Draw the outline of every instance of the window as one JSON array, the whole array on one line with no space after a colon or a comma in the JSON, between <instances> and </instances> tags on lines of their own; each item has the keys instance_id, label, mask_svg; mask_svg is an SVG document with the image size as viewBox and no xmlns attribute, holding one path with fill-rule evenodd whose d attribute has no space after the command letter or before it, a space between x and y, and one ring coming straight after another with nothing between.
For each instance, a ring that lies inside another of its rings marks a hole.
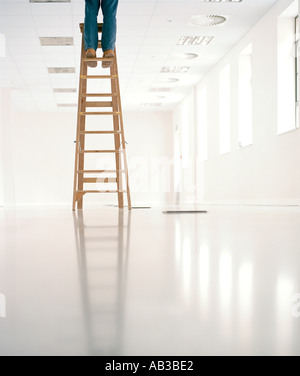
<instances>
[{"instance_id":1,"label":"window","mask_svg":"<svg viewBox=\"0 0 300 376\"><path fill-rule=\"evenodd\" d=\"M242 51L239 57L239 132L238 137L239 147L245 147L251 145L253 142L253 124L252 119L253 115L252 96L252 45L249 45L246 49Z\"/></svg>"},{"instance_id":2,"label":"window","mask_svg":"<svg viewBox=\"0 0 300 376\"><path fill-rule=\"evenodd\" d=\"M198 135L199 155L200 161L206 161L208 156L207 153L207 88L203 86L198 92Z\"/></svg>"},{"instance_id":3,"label":"window","mask_svg":"<svg viewBox=\"0 0 300 376\"><path fill-rule=\"evenodd\" d=\"M220 72L219 83L219 117L220 115L219 122L219 150L221 155L231 152L231 104L230 75L230 66L228 65Z\"/></svg>"},{"instance_id":4,"label":"window","mask_svg":"<svg viewBox=\"0 0 300 376\"><path fill-rule=\"evenodd\" d=\"M0 34L0 58L5 58L6 56L6 40L4 34Z\"/></svg>"},{"instance_id":5,"label":"window","mask_svg":"<svg viewBox=\"0 0 300 376\"><path fill-rule=\"evenodd\" d=\"M282 134L298 128L298 110L299 90L297 81L298 79L298 39L299 37L297 33L299 28L298 25L298 2L296 1L278 18L278 134Z\"/></svg>"},{"instance_id":6,"label":"window","mask_svg":"<svg viewBox=\"0 0 300 376\"><path fill-rule=\"evenodd\" d=\"M299 110L300 90L299 84L300 74L299 68L300 60L300 55L299 50L300 44L299 46L300 40L300 36L299 34L300 30L300 26L299 22L300 22L298 15L295 19L295 87L296 85L295 92L296 112L295 121L296 119L295 127L299 129Z\"/></svg>"},{"instance_id":7,"label":"window","mask_svg":"<svg viewBox=\"0 0 300 376\"><path fill-rule=\"evenodd\" d=\"M189 103L190 105L189 98L190 100L189 96L188 98L184 100L181 106L181 115L182 135L181 133L182 141L182 168L188 168L190 165L190 118L191 114L189 110Z\"/></svg>"}]
</instances>

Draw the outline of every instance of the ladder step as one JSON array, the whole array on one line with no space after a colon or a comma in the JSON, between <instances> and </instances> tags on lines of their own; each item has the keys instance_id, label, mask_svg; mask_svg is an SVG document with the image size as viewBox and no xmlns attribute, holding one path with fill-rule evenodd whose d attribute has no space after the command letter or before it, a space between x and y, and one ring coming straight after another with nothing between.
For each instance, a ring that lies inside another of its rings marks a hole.
<instances>
[{"instance_id":1,"label":"ladder step","mask_svg":"<svg viewBox=\"0 0 300 376\"><path fill-rule=\"evenodd\" d=\"M79 152L80 154L91 153L118 153L116 154L121 153L125 151L124 149L120 150L80 150Z\"/></svg>"},{"instance_id":2,"label":"ladder step","mask_svg":"<svg viewBox=\"0 0 300 376\"><path fill-rule=\"evenodd\" d=\"M90 75L86 76L81 76L81 79L117 79L118 77L118 75Z\"/></svg>"},{"instance_id":3,"label":"ladder step","mask_svg":"<svg viewBox=\"0 0 300 376\"><path fill-rule=\"evenodd\" d=\"M125 173L128 171L124 170L78 170L77 173L79 174L83 174L87 173L85 174L96 173Z\"/></svg>"},{"instance_id":4,"label":"ladder step","mask_svg":"<svg viewBox=\"0 0 300 376\"><path fill-rule=\"evenodd\" d=\"M90 135L97 134L121 134L121 131L81 131L80 134L92 134Z\"/></svg>"},{"instance_id":5,"label":"ladder step","mask_svg":"<svg viewBox=\"0 0 300 376\"><path fill-rule=\"evenodd\" d=\"M85 194L90 193L127 193L127 191L119 190L102 190L104 191L98 190L79 190L81 191L77 191L77 193Z\"/></svg>"},{"instance_id":6,"label":"ladder step","mask_svg":"<svg viewBox=\"0 0 300 376\"><path fill-rule=\"evenodd\" d=\"M115 178L84 178L83 181L83 183L117 183L117 179Z\"/></svg>"},{"instance_id":7,"label":"ladder step","mask_svg":"<svg viewBox=\"0 0 300 376\"><path fill-rule=\"evenodd\" d=\"M88 94L82 94L82 97L116 97L118 96L117 93L92 93Z\"/></svg>"},{"instance_id":8,"label":"ladder step","mask_svg":"<svg viewBox=\"0 0 300 376\"><path fill-rule=\"evenodd\" d=\"M80 112L80 115L84 116L93 115L108 115L119 116L122 114L119 112Z\"/></svg>"},{"instance_id":9,"label":"ladder step","mask_svg":"<svg viewBox=\"0 0 300 376\"><path fill-rule=\"evenodd\" d=\"M108 101L98 102L94 102L90 101L92 102L86 102L82 104L82 107L88 108L91 107L113 107L113 103Z\"/></svg>"}]
</instances>

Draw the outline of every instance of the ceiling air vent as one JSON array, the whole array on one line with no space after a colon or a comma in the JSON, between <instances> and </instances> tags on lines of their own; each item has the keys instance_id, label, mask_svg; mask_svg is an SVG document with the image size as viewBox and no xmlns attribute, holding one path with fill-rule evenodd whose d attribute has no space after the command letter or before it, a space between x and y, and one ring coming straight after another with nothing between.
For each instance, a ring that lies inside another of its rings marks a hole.
<instances>
[{"instance_id":1,"label":"ceiling air vent","mask_svg":"<svg viewBox=\"0 0 300 376\"><path fill-rule=\"evenodd\" d=\"M199 15L191 18L190 22L192 25L201 26L215 26L220 25L226 22L227 20L228 19L224 16L216 15Z\"/></svg>"}]
</instances>

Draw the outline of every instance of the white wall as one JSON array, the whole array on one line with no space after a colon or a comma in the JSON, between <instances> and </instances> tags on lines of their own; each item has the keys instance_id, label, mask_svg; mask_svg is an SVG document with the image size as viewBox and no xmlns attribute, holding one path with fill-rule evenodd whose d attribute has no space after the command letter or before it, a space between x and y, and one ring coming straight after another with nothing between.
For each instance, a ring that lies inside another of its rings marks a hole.
<instances>
[{"instance_id":1,"label":"white wall","mask_svg":"<svg viewBox=\"0 0 300 376\"><path fill-rule=\"evenodd\" d=\"M14 183L13 156L12 147L13 143L12 130L12 117L11 94L11 90L8 88L0 88L0 206L4 206L4 202L8 206L13 205L15 200L14 189Z\"/></svg>"},{"instance_id":2,"label":"white wall","mask_svg":"<svg viewBox=\"0 0 300 376\"><path fill-rule=\"evenodd\" d=\"M173 201L177 203L191 203L195 201L197 192L196 185L196 179L195 175L196 169L195 160L194 156L196 155L197 147L195 133L195 99L194 90L192 90L188 96L187 96L173 113L173 137L174 143L177 147L174 146L174 157L175 185L174 189L176 193L173 197Z\"/></svg>"},{"instance_id":3,"label":"white wall","mask_svg":"<svg viewBox=\"0 0 300 376\"><path fill-rule=\"evenodd\" d=\"M130 176L130 183L132 192L133 204L141 205L162 204L173 202L173 188L172 184L173 178L173 169L169 162L173 159L172 118L172 112L144 112L127 112L124 116L126 135Z\"/></svg>"},{"instance_id":4,"label":"white wall","mask_svg":"<svg viewBox=\"0 0 300 376\"><path fill-rule=\"evenodd\" d=\"M12 131L13 144L0 160L2 167L7 159L7 154L12 152L13 158L10 159L10 168L14 173L13 179L4 183L7 190L15 193L14 201L16 205L50 205L54 204L71 205L72 201L73 187L74 156L76 124L76 113L60 112L58 113L14 113ZM156 168L158 160L163 157L172 158L172 143L169 137L172 128L171 113L163 112L152 113L148 112L124 113L125 127L129 164L133 180L143 171L142 177L147 175L143 182L142 192L136 192L132 186L132 200L134 205L160 203L165 203L169 198L169 194L163 192L159 183L152 186L151 168ZM86 203L108 203L117 204L116 195L99 195L86 195ZM112 129L111 118L101 119L101 126L105 129ZM87 148L97 147L97 141L95 137L93 142L88 142ZM142 161L136 169L136 161ZM93 128L97 121L93 119ZM96 164L100 166L99 157ZM109 145L114 146L110 141Z\"/></svg>"},{"instance_id":5,"label":"white wall","mask_svg":"<svg viewBox=\"0 0 300 376\"><path fill-rule=\"evenodd\" d=\"M203 178L201 183L204 191L202 202L218 204L300 204L300 170L299 166L300 156L300 131L296 130L279 136L278 131L278 41L278 17L293 1L281 0L260 21L204 79L199 85L198 89L207 86L208 94L208 160L202 163L204 171ZM239 95L238 89L239 85L238 75L239 71L239 54L252 43L253 53L253 76L252 80L253 94L253 145L243 148L238 147ZM219 152L219 73L228 63L231 67L231 152L221 156ZM196 124L194 134L197 134ZM196 115L198 106L196 101Z\"/></svg>"}]
</instances>

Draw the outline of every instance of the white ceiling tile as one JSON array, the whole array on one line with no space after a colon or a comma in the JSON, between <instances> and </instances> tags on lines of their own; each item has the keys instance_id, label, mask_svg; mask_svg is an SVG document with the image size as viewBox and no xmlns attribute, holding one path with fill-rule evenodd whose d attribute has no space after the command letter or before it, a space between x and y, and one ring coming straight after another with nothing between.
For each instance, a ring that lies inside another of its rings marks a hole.
<instances>
[{"instance_id":1,"label":"white ceiling tile","mask_svg":"<svg viewBox=\"0 0 300 376\"><path fill-rule=\"evenodd\" d=\"M46 3L33 3L29 5L33 16L70 16L71 13L72 15L72 7L71 3L58 3L54 4Z\"/></svg>"},{"instance_id":2,"label":"white ceiling tile","mask_svg":"<svg viewBox=\"0 0 300 376\"><path fill-rule=\"evenodd\" d=\"M72 28L73 24L72 17L71 15L67 16L62 16L58 15L56 16L47 15L43 16L36 16L34 19L35 24L37 28L43 28L41 27L49 28L53 28L53 29L62 27L67 28Z\"/></svg>"},{"instance_id":3,"label":"white ceiling tile","mask_svg":"<svg viewBox=\"0 0 300 376\"><path fill-rule=\"evenodd\" d=\"M160 99L153 93L148 94L151 87L170 87L173 91L167 95L162 108L168 109L185 95L221 57L225 55L277 0L248 0L239 4L221 3L205 3L193 0L120 0L118 15L118 36L117 45L120 81L125 107L133 109L141 109L140 105L142 101ZM69 103L77 98L77 94L65 95L53 94L53 88L77 88L82 37L78 24L84 21L84 0L74 0L66 4L60 3L30 4L28 0L0 0L0 32L5 35L7 44L7 59L0 59L0 83L15 88L14 103L18 104L18 109L27 110L31 105L32 110L46 111L74 111L74 108L58 109L56 103L60 100ZM230 15L228 22L221 27L212 28L193 26L189 24L191 17L198 14L214 14ZM216 36L210 46L177 46L178 38L185 35L207 35ZM74 47L41 47L39 37L74 37ZM187 65L191 67L188 73L181 75L160 74L162 65ZM47 67L76 67L76 74L48 74ZM94 81L88 83L89 90L94 92L109 91L109 82ZM172 54L179 53L196 53L200 57L192 61L174 59ZM170 77L176 77L180 80L172 85L159 80ZM101 11L98 20L102 21ZM98 57L103 54L99 50Z\"/></svg>"}]
</instances>

